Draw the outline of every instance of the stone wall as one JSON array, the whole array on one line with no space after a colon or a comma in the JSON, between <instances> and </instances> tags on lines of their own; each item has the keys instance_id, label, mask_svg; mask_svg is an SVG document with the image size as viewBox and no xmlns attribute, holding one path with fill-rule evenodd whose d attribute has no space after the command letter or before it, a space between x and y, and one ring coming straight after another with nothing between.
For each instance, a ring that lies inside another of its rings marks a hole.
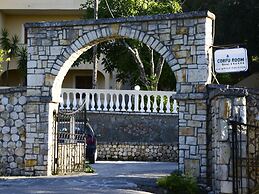
<instances>
[{"instance_id":1,"label":"stone wall","mask_svg":"<svg viewBox=\"0 0 259 194\"><path fill-rule=\"evenodd\" d=\"M104 142L98 142L98 148L97 146L98 154L98 160L118 160L133 161L131 160L138 161L164 161L177 162L178 160L178 146L173 144L167 143L154 143L150 144L148 143L132 142L118 143L114 142L110 143Z\"/></svg>"},{"instance_id":2,"label":"stone wall","mask_svg":"<svg viewBox=\"0 0 259 194\"><path fill-rule=\"evenodd\" d=\"M239 88L230 88L223 86L209 86L209 98L208 103L210 107L208 118L209 123L208 132L208 139L209 137L208 146L208 173L207 177L209 181L208 180L208 185L212 185L212 189L215 194L228 194L233 193L232 158L232 136L231 129L229 123L228 123L231 118L237 121L246 123L247 116L246 113L246 96L248 95L245 89Z\"/></svg>"},{"instance_id":3,"label":"stone wall","mask_svg":"<svg viewBox=\"0 0 259 194\"><path fill-rule=\"evenodd\" d=\"M259 126L259 90L249 90L249 96L247 98L247 123L251 125L255 125Z\"/></svg>"},{"instance_id":4,"label":"stone wall","mask_svg":"<svg viewBox=\"0 0 259 194\"><path fill-rule=\"evenodd\" d=\"M140 114L130 113L96 113L88 112L87 115L90 123L98 136L98 159L103 160L128 160L151 161L178 161L178 114L150 114L144 113Z\"/></svg>"},{"instance_id":5,"label":"stone wall","mask_svg":"<svg viewBox=\"0 0 259 194\"><path fill-rule=\"evenodd\" d=\"M95 131L98 136L98 142L127 142L160 143L170 143L176 145L178 144L178 114L173 115L171 114L149 114L145 113L141 114L131 113L105 113L97 112L99 113L86 112L88 119L89 117L89 122Z\"/></svg>"},{"instance_id":6,"label":"stone wall","mask_svg":"<svg viewBox=\"0 0 259 194\"><path fill-rule=\"evenodd\" d=\"M22 88L11 88L7 89L0 89L0 175L24 175L24 168L25 146L26 141L25 120L25 115L26 107L25 109L26 101L26 89Z\"/></svg>"}]
</instances>

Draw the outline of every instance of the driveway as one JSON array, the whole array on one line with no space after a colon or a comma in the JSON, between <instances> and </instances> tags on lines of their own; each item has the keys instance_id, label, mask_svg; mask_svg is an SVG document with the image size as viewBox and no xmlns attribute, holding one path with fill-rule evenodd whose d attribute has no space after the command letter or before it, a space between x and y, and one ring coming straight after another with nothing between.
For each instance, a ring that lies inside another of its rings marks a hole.
<instances>
[{"instance_id":1,"label":"driveway","mask_svg":"<svg viewBox=\"0 0 259 194\"><path fill-rule=\"evenodd\" d=\"M157 178L170 174L173 171L177 169L177 164L168 162L129 162L101 161L91 166L95 169L96 173L90 174L86 174L84 173L75 175L63 176L39 177L27 178L29 177L0 177L0 193L7 194L38 194L42 193L65 194L79 194L83 193L100 194L104 193L121 194L141 194L156 193L155 190L157 190L155 183Z\"/></svg>"}]
</instances>

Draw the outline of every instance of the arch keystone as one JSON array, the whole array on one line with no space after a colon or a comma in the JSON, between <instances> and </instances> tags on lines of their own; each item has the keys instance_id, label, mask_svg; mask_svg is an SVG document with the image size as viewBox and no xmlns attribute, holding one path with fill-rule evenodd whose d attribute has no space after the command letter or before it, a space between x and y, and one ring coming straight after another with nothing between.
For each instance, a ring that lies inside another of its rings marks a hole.
<instances>
[{"instance_id":1,"label":"arch keystone","mask_svg":"<svg viewBox=\"0 0 259 194\"><path fill-rule=\"evenodd\" d=\"M118 35L120 26L119 24L113 24L112 23L111 28L112 35Z\"/></svg>"}]
</instances>

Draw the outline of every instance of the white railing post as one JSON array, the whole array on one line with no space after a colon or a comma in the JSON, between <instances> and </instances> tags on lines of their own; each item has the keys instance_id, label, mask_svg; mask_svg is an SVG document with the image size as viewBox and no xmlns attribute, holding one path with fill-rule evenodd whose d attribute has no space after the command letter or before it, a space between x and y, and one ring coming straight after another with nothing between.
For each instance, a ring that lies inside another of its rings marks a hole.
<instances>
[{"instance_id":1,"label":"white railing post","mask_svg":"<svg viewBox=\"0 0 259 194\"><path fill-rule=\"evenodd\" d=\"M126 111L125 106L126 106L125 101L125 94L122 94L122 98L121 107L121 111L125 112Z\"/></svg>"},{"instance_id":2,"label":"white railing post","mask_svg":"<svg viewBox=\"0 0 259 194\"><path fill-rule=\"evenodd\" d=\"M80 97L79 95L79 102L78 100L79 106L79 107L83 104L82 97L83 94L80 92L79 93Z\"/></svg>"},{"instance_id":3,"label":"white railing post","mask_svg":"<svg viewBox=\"0 0 259 194\"><path fill-rule=\"evenodd\" d=\"M104 108L103 106L103 111L108 111L107 104L108 106L107 101L107 93L104 93L104 100L103 104Z\"/></svg>"},{"instance_id":4,"label":"white railing post","mask_svg":"<svg viewBox=\"0 0 259 194\"><path fill-rule=\"evenodd\" d=\"M76 94L77 93L73 93L73 109L76 110L77 109L76 105L77 107Z\"/></svg>"},{"instance_id":5,"label":"white railing post","mask_svg":"<svg viewBox=\"0 0 259 194\"><path fill-rule=\"evenodd\" d=\"M142 93L141 97L140 110L140 112L145 112L144 107L145 106L144 103L144 95Z\"/></svg>"},{"instance_id":6,"label":"white railing post","mask_svg":"<svg viewBox=\"0 0 259 194\"><path fill-rule=\"evenodd\" d=\"M110 112L114 111L114 101L113 100L114 96L112 92L110 95L110 101L109 105L110 107L109 111L112 111Z\"/></svg>"},{"instance_id":7,"label":"white railing post","mask_svg":"<svg viewBox=\"0 0 259 194\"><path fill-rule=\"evenodd\" d=\"M157 104L157 95L154 95L154 99L153 108L153 112L156 113L158 112L157 107L158 109Z\"/></svg>"},{"instance_id":8,"label":"white railing post","mask_svg":"<svg viewBox=\"0 0 259 194\"><path fill-rule=\"evenodd\" d=\"M167 98L166 109L166 113L170 113L171 112L170 109L170 103L171 105L170 100L170 96L172 95L168 95L166 96Z\"/></svg>"},{"instance_id":9,"label":"white railing post","mask_svg":"<svg viewBox=\"0 0 259 194\"><path fill-rule=\"evenodd\" d=\"M70 109L70 93L69 92L65 93L67 94L66 107L67 110Z\"/></svg>"},{"instance_id":10,"label":"white railing post","mask_svg":"<svg viewBox=\"0 0 259 194\"><path fill-rule=\"evenodd\" d=\"M157 111L163 113L164 112L163 108L164 104L164 96L162 95L160 96L160 100L159 111Z\"/></svg>"},{"instance_id":11,"label":"white railing post","mask_svg":"<svg viewBox=\"0 0 259 194\"><path fill-rule=\"evenodd\" d=\"M145 111L150 112L151 112L151 99L150 101L151 95L147 95L147 107L146 105L147 110Z\"/></svg>"},{"instance_id":12,"label":"white railing post","mask_svg":"<svg viewBox=\"0 0 259 194\"><path fill-rule=\"evenodd\" d=\"M92 99L91 97L91 110L90 108L91 111L95 110L95 94L94 91L91 95Z\"/></svg>"},{"instance_id":13,"label":"white railing post","mask_svg":"<svg viewBox=\"0 0 259 194\"><path fill-rule=\"evenodd\" d=\"M64 93L61 93L60 102L60 109L64 109Z\"/></svg>"},{"instance_id":14,"label":"white railing post","mask_svg":"<svg viewBox=\"0 0 259 194\"><path fill-rule=\"evenodd\" d=\"M119 102L119 94L114 95L116 96L116 100L115 105L116 106L115 111L120 111L119 106L120 105Z\"/></svg>"},{"instance_id":15,"label":"white railing post","mask_svg":"<svg viewBox=\"0 0 259 194\"><path fill-rule=\"evenodd\" d=\"M135 92L134 97L134 111L137 112L139 111L139 94L136 94Z\"/></svg>"},{"instance_id":16,"label":"white railing post","mask_svg":"<svg viewBox=\"0 0 259 194\"><path fill-rule=\"evenodd\" d=\"M100 111L101 109L101 93L96 93L97 95L97 110Z\"/></svg>"},{"instance_id":17,"label":"white railing post","mask_svg":"<svg viewBox=\"0 0 259 194\"><path fill-rule=\"evenodd\" d=\"M127 111L130 112L132 111L132 95L130 94L128 94L129 99L128 100L128 107Z\"/></svg>"},{"instance_id":18,"label":"white railing post","mask_svg":"<svg viewBox=\"0 0 259 194\"><path fill-rule=\"evenodd\" d=\"M178 113L178 105L176 100L174 98L173 107L173 113Z\"/></svg>"}]
</instances>

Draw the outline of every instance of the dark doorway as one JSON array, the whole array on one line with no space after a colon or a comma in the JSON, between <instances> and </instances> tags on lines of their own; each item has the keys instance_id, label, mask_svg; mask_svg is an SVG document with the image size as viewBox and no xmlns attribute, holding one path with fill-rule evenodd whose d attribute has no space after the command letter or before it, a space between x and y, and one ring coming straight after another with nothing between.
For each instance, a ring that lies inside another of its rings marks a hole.
<instances>
[{"instance_id":1,"label":"dark doorway","mask_svg":"<svg viewBox=\"0 0 259 194\"><path fill-rule=\"evenodd\" d=\"M76 76L75 79L75 87L78 89L91 89L92 87L92 76Z\"/></svg>"}]
</instances>

